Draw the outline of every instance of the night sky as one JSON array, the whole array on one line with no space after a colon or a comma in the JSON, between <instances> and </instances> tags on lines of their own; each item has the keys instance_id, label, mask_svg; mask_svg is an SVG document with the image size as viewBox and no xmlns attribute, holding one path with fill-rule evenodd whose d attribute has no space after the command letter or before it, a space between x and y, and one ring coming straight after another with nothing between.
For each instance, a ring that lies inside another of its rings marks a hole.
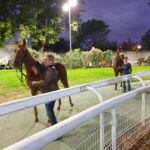
<instances>
[{"instance_id":1,"label":"night sky","mask_svg":"<svg viewBox=\"0 0 150 150\"><path fill-rule=\"evenodd\" d=\"M120 42L125 41L129 38L135 42L139 42L142 35L149 29L150 29L150 7L147 2L150 2L150 0L86 0L85 11L86 12L82 13L82 17L83 21L86 21L93 18L104 21L107 25L108 24L111 31L109 34L109 39L112 40Z\"/></svg>"}]
</instances>

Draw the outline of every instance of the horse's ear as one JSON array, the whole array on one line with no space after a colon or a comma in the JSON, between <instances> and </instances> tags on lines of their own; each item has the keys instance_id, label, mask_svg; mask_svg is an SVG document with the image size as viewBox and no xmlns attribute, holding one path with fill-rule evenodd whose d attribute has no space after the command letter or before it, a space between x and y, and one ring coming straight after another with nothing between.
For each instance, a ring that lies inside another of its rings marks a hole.
<instances>
[{"instance_id":1,"label":"horse's ear","mask_svg":"<svg viewBox=\"0 0 150 150\"><path fill-rule=\"evenodd\" d=\"M116 55L117 56L121 55L120 54L120 52L118 48Z\"/></svg>"},{"instance_id":2,"label":"horse's ear","mask_svg":"<svg viewBox=\"0 0 150 150\"><path fill-rule=\"evenodd\" d=\"M18 41L14 44L16 44L14 51L15 52L17 52L18 49L21 45Z\"/></svg>"},{"instance_id":3,"label":"horse's ear","mask_svg":"<svg viewBox=\"0 0 150 150\"><path fill-rule=\"evenodd\" d=\"M26 46L26 39L23 39L23 46Z\"/></svg>"}]
</instances>

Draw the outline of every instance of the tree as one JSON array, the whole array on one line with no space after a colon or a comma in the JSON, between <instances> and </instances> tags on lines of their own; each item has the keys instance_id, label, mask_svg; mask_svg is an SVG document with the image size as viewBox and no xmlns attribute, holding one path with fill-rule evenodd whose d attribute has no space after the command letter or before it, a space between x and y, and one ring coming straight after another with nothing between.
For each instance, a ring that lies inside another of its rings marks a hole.
<instances>
[{"instance_id":1,"label":"tree","mask_svg":"<svg viewBox=\"0 0 150 150\"><path fill-rule=\"evenodd\" d=\"M38 41L45 42L53 43L59 40L59 34L62 30L60 14L60 12L57 8L60 2L57 0L43 0L35 0L31 1L21 0L20 1L16 0L7 0L5 1L1 0L0 11L1 14L0 19L0 25L1 23L0 29L1 37L0 41L1 43L6 39L13 41L13 40L17 41L19 37L21 41L22 38L30 39L34 42L32 43L37 43ZM15 33L20 33L18 34Z\"/></svg>"},{"instance_id":2,"label":"tree","mask_svg":"<svg viewBox=\"0 0 150 150\"><path fill-rule=\"evenodd\" d=\"M62 23L62 7L61 9L62 4L65 0L59 1L61 0L35 0L31 1L23 0L4 0L6 1L0 0L0 31L1 35L0 40L0 45L2 45L5 39L6 40L15 41L15 43L18 39L21 40L25 37L28 41L28 43L32 43L33 47L44 46L44 50L46 48L48 44L53 44L58 41L59 41L59 35L64 29ZM84 0L80 1L83 3Z\"/></svg>"},{"instance_id":3,"label":"tree","mask_svg":"<svg viewBox=\"0 0 150 150\"><path fill-rule=\"evenodd\" d=\"M146 33L142 36L141 40L142 44L142 47L146 50L150 50L150 28L149 30L145 32Z\"/></svg>"},{"instance_id":4,"label":"tree","mask_svg":"<svg viewBox=\"0 0 150 150\"><path fill-rule=\"evenodd\" d=\"M52 44L48 45L48 49L56 53L64 53L68 51L69 50L69 46L67 45L69 45L68 41L64 41L66 40L62 38L60 38L60 40L54 44Z\"/></svg>"},{"instance_id":5,"label":"tree","mask_svg":"<svg viewBox=\"0 0 150 150\"><path fill-rule=\"evenodd\" d=\"M137 51L137 45L139 45L130 39L129 38L127 42L123 42L121 45L121 49L124 51Z\"/></svg>"},{"instance_id":6,"label":"tree","mask_svg":"<svg viewBox=\"0 0 150 150\"><path fill-rule=\"evenodd\" d=\"M106 38L108 34L111 31L108 29L108 25L106 25L103 21L94 19L90 20L87 20L89 21L82 23L79 29L79 34L77 38L77 40L81 48L81 49L85 50L89 50L92 47L96 47L100 48L103 43L106 42Z\"/></svg>"}]
</instances>

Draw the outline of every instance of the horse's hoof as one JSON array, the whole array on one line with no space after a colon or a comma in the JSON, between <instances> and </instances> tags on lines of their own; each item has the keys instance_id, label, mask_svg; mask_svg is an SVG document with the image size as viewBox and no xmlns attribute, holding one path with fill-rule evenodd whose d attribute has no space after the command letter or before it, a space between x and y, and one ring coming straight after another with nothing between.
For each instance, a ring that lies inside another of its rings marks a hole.
<instances>
[{"instance_id":1,"label":"horse's hoof","mask_svg":"<svg viewBox=\"0 0 150 150\"><path fill-rule=\"evenodd\" d=\"M36 117L35 122L38 122L40 120L37 118Z\"/></svg>"},{"instance_id":2,"label":"horse's hoof","mask_svg":"<svg viewBox=\"0 0 150 150\"><path fill-rule=\"evenodd\" d=\"M57 107L57 110L60 110L60 107Z\"/></svg>"},{"instance_id":3,"label":"horse's hoof","mask_svg":"<svg viewBox=\"0 0 150 150\"><path fill-rule=\"evenodd\" d=\"M73 103L70 104L72 108L74 105Z\"/></svg>"}]
</instances>

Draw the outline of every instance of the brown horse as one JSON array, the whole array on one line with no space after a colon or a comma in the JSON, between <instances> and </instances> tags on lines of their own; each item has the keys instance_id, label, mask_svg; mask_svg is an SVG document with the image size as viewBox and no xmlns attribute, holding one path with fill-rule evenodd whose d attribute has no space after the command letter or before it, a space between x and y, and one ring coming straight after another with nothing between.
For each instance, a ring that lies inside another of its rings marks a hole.
<instances>
[{"instance_id":1,"label":"brown horse","mask_svg":"<svg viewBox=\"0 0 150 150\"><path fill-rule=\"evenodd\" d=\"M122 68L124 55L125 54L121 53L118 49L115 57L116 58L114 58L112 63L115 75L115 77L120 76L118 75L122 76ZM117 82L115 85L115 90L117 90ZM122 87L122 83L121 81L121 85Z\"/></svg>"},{"instance_id":2,"label":"brown horse","mask_svg":"<svg viewBox=\"0 0 150 150\"><path fill-rule=\"evenodd\" d=\"M39 65L37 63L33 58L29 52L26 47L26 43L25 42L21 45L18 45L15 51L16 55L15 54L14 64L13 64L15 68L22 70L22 68L23 64L24 64L26 72L25 78L26 76L26 82L30 89L32 95L37 95L39 89L33 88L32 84L31 86L32 81L36 81L40 80L40 73L35 73L35 70L39 71ZM58 72L58 80L60 80L65 88L68 88L69 86L68 82L66 69L64 65L58 62L57 62L54 64ZM36 105L34 108L35 116L35 122L38 122L38 113ZM70 96L69 95L69 101L72 108L73 104ZM61 104L61 100L59 98L59 104L57 109L60 109Z\"/></svg>"}]
</instances>

